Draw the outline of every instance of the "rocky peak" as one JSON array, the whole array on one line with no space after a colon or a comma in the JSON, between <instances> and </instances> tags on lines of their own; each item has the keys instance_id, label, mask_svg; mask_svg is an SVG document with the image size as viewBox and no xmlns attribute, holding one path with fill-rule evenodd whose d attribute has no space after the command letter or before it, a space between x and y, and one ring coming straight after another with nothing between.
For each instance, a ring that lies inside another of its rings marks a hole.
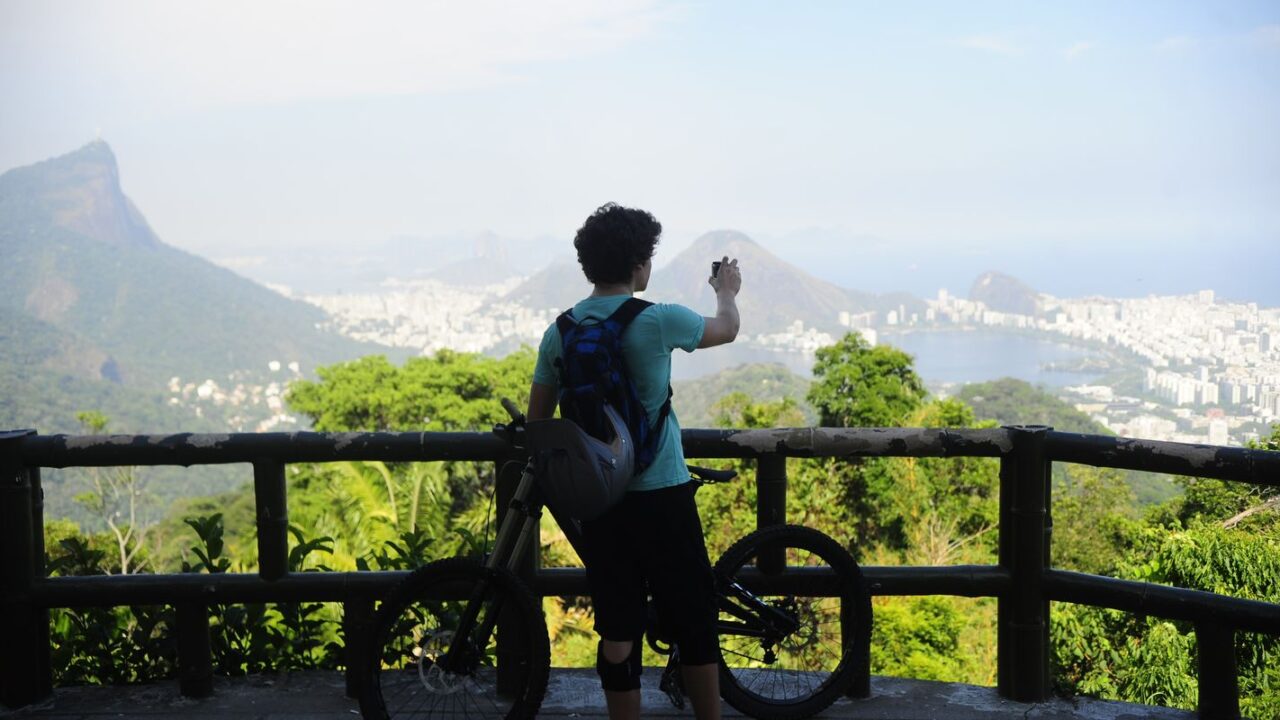
<instances>
[{"instance_id":1,"label":"rocky peak","mask_svg":"<svg viewBox=\"0 0 1280 720\"><path fill-rule=\"evenodd\" d=\"M26 215L29 222L52 225L110 245L138 247L156 247L160 242L141 214L122 191L116 158L107 142L96 140L75 151L28 166L14 169L0 176L0 208L12 213Z\"/></svg>"}]
</instances>

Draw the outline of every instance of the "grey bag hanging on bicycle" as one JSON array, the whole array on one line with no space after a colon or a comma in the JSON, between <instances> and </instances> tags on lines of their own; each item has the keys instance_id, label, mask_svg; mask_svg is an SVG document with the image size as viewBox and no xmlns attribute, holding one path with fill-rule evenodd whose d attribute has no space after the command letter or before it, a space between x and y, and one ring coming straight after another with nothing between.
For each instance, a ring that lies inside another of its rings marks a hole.
<instances>
[{"instance_id":1,"label":"grey bag hanging on bicycle","mask_svg":"<svg viewBox=\"0 0 1280 720\"><path fill-rule=\"evenodd\" d=\"M629 432L618 413L606 404L604 413L614 428L613 442L606 443L589 435L570 419L529 420L525 425L526 439L532 455L540 485L553 509L579 520L592 520L620 500L625 493L634 471L634 452Z\"/></svg>"},{"instance_id":2,"label":"grey bag hanging on bicycle","mask_svg":"<svg viewBox=\"0 0 1280 720\"><path fill-rule=\"evenodd\" d=\"M559 375L558 404L562 418L558 421L536 421L543 426L535 430L533 421L527 425L527 438L536 463L535 468L553 510L582 521L596 518L622 497L633 475L644 471L653 462L670 405L670 387L653 426L627 369L621 340L631 322L653 303L630 297L603 320L577 319L571 308L557 317L556 326L561 336L562 352L555 362Z\"/></svg>"}]
</instances>

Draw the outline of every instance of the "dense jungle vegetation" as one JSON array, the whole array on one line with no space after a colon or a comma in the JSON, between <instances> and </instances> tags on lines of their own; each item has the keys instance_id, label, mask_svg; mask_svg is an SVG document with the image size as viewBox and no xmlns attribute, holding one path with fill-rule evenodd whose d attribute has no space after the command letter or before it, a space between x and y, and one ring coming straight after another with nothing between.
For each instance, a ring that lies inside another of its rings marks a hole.
<instances>
[{"instance_id":1,"label":"dense jungle vegetation","mask_svg":"<svg viewBox=\"0 0 1280 720\"><path fill-rule=\"evenodd\" d=\"M1121 471L1071 465L1055 476L1053 564L1068 569L1280 603L1280 493L1214 480L1175 479L1182 492L1158 504L1141 506ZM480 552L490 536L494 467L485 464L344 462L289 466L290 567L295 571L411 568L434 558ZM986 458L893 458L857 462L788 459L788 518L844 540L860 563L880 565L994 564L997 560L998 464ZM287 401L322 431L485 430L505 417L498 398L526 398L535 355L526 348L499 359L449 351L397 365L376 356L320 369L318 381L293 384ZM78 500L108 528L88 534L67 520L45 525L50 574L255 571L253 489L181 502L154 526L135 521L148 501L145 474L132 468L84 470L92 490ZM813 412L823 426L994 427L965 400L930 398L906 353L850 335L817 353L813 381L804 397L761 398L734 391L715 401L710 418L719 427L758 428L808 425ZM1054 681L1059 692L1186 708L1196 707L1195 636L1188 624L1059 603L1052 606ZM875 598L873 673L991 685L996 681L996 600L944 597ZM53 612L54 667L58 684L132 682L174 676L173 610L161 606ZM212 607L215 669L230 674L342 666L340 607L321 603ZM713 559L755 524L755 490L749 462L717 462L743 470L744 481L704 488L698 499ZM1237 638L1243 714L1256 718L1280 718L1280 639L1240 633ZM555 666L590 666L595 654L590 605L584 598L548 598L545 603ZM576 556L548 517L543 526L541 554L545 566L578 565ZM80 418L88 429L103 429L109 419L89 412ZM1259 446L1280 451L1280 425Z\"/></svg>"}]
</instances>

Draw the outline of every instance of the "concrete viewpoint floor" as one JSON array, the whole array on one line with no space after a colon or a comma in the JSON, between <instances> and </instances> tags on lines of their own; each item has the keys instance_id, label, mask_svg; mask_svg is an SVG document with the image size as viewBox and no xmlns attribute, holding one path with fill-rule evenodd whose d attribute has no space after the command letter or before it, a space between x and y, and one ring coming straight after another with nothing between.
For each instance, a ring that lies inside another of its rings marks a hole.
<instances>
[{"instance_id":1,"label":"concrete viewpoint floor","mask_svg":"<svg viewBox=\"0 0 1280 720\"><path fill-rule=\"evenodd\" d=\"M335 672L316 671L233 679L217 678L213 696L198 700L181 697L175 682L123 687L75 687L58 689L52 698L34 706L14 711L0 711L0 718L55 720L155 720L159 718L261 720L351 720L359 717L358 704L345 696L344 676ZM842 700L818 717L875 720L976 720L989 718L1011 720L1085 718L1100 720L1190 720L1196 713L1078 697L1073 701L1057 699L1037 705L1002 700L992 688L926 681L872 677L872 697L864 700ZM594 671L587 669L554 669L539 717L604 718L603 703ZM645 717L692 717L691 710L676 710L656 687L659 670L646 669L642 699ZM726 705L726 717L742 717Z\"/></svg>"}]
</instances>

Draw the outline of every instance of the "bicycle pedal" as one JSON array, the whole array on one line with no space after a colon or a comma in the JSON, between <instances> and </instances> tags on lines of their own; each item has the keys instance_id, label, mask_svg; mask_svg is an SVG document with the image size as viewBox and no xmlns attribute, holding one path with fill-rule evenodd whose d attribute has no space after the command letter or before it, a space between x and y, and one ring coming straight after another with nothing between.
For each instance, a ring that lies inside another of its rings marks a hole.
<instances>
[{"instance_id":1,"label":"bicycle pedal","mask_svg":"<svg viewBox=\"0 0 1280 720\"><path fill-rule=\"evenodd\" d=\"M671 663L665 669L660 680L659 689L665 693L673 706L680 710L685 708L685 696L682 677L678 665Z\"/></svg>"}]
</instances>

